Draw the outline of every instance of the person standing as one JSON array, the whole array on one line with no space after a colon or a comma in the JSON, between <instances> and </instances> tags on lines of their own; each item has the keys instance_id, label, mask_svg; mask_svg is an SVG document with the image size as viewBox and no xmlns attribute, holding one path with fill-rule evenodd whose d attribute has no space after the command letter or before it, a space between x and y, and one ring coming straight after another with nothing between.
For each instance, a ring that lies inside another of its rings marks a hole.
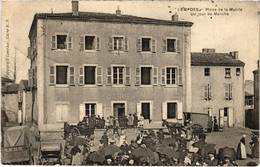
<instances>
[{"instance_id":1,"label":"person standing","mask_svg":"<svg viewBox=\"0 0 260 167\"><path fill-rule=\"evenodd\" d=\"M128 127L131 128L133 127L134 116L133 118L132 114L129 114L128 121Z\"/></svg>"},{"instance_id":2,"label":"person standing","mask_svg":"<svg viewBox=\"0 0 260 167\"><path fill-rule=\"evenodd\" d=\"M214 132L217 132L218 130L218 125L217 120L215 115L214 118L214 129L213 127Z\"/></svg>"},{"instance_id":3,"label":"person standing","mask_svg":"<svg viewBox=\"0 0 260 167\"><path fill-rule=\"evenodd\" d=\"M138 122L138 118L135 112L133 115L134 120L133 118L133 124L136 129Z\"/></svg>"},{"instance_id":4,"label":"person standing","mask_svg":"<svg viewBox=\"0 0 260 167\"><path fill-rule=\"evenodd\" d=\"M101 139L102 139L102 141L104 145L104 147L108 146L108 137L105 131L104 133Z\"/></svg>"},{"instance_id":5,"label":"person standing","mask_svg":"<svg viewBox=\"0 0 260 167\"><path fill-rule=\"evenodd\" d=\"M143 129L144 122L144 118L142 114L140 115L139 124L140 128Z\"/></svg>"},{"instance_id":6,"label":"person standing","mask_svg":"<svg viewBox=\"0 0 260 167\"><path fill-rule=\"evenodd\" d=\"M246 159L246 152L245 141L246 135L245 134L241 136L243 137L241 138L239 144L238 142L237 153L237 159L243 160L241 159Z\"/></svg>"},{"instance_id":7,"label":"person standing","mask_svg":"<svg viewBox=\"0 0 260 167\"><path fill-rule=\"evenodd\" d=\"M252 150L252 157L253 159L258 158L259 158L259 143L258 139L256 135L252 134L251 137L250 147Z\"/></svg>"},{"instance_id":8,"label":"person standing","mask_svg":"<svg viewBox=\"0 0 260 167\"><path fill-rule=\"evenodd\" d=\"M212 116L208 116L207 130L208 133L211 133L212 131L212 124L213 126Z\"/></svg>"}]
</instances>

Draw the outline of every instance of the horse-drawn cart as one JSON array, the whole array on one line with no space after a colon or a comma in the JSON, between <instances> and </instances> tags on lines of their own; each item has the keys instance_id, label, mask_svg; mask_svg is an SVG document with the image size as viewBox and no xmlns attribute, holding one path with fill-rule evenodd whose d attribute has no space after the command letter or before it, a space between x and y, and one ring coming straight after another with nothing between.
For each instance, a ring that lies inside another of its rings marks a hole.
<instances>
[{"instance_id":1,"label":"horse-drawn cart","mask_svg":"<svg viewBox=\"0 0 260 167\"><path fill-rule=\"evenodd\" d=\"M80 122L76 125L69 125L66 121L64 124L64 138L67 138L70 134L72 137L83 136L81 135L88 137L89 137L94 134L94 132L95 126L92 125L88 123L88 120L87 122L85 118L84 120Z\"/></svg>"}]
</instances>

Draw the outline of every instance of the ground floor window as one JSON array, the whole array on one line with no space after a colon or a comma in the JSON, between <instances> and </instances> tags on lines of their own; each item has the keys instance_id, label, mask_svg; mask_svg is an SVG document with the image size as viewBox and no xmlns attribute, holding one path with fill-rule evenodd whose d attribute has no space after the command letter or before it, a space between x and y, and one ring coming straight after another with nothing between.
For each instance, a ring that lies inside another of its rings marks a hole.
<instances>
[{"instance_id":1,"label":"ground floor window","mask_svg":"<svg viewBox=\"0 0 260 167\"><path fill-rule=\"evenodd\" d=\"M167 103L167 119L171 119L176 118L177 112L177 103Z\"/></svg>"},{"instance_id":2,"label":"ground floor window","mask_svg":"<svg viewBox=\"0 0 260 167\"><path fill-rule=\"evenodd\" d=\"M142 103L142 104L141 108L142 106L141 110L142 108L141 113L143 115L144 119L150 119L150 103Z\"/></svg>"},{"instance_id":3,"label":"ground floor window","mask_svg":"<svg viewBox=\"0 0 260 167\"><path fill-rule=\"evenodd\" d=\"M94 103L86 103L85 106L85 116L89 116L96 115L96 104Z\"/></svg>"}]
</instances>

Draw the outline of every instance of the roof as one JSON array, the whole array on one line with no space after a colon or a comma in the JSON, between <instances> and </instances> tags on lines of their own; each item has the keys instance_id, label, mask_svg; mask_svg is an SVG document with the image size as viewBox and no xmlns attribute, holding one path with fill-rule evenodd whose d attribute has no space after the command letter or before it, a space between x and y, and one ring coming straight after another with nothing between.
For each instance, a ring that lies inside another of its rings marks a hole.
<instances>
[{"instance_id":1,"label":"roof","mask_svg":"<svg viewBox=\"0 0 260 167\"><path fill-rule=\"evenodd\" d=\"M28 80L21 80L20 83L20 89L23 90L29 91L30 89L29 85L28 84Z\"/></svg>"},{"instance_id":2,"label":"roof","mask_svg":"<svg viewBox=\"0 0 260 167\"><path fill-rule=\"evenodd\" d=\"M18 91L20 84L12 84L5 87L2 87L1 90L1 92L7 94L18 93Z\"/></svg>"},{"instance_id":3,"label":"roof","mask_svg":"<svg viewBox=\"0 0 260 167\"><path fill-rule=\"evenodd\" d=\"M206 53L198 52L195 52L191 53L191 65L194 66L244 66L245 64L245 63L239 60L235 59L229 57L230 54L228 53Z\"/></svg>"},{"instance_id":4,"label":"roof","mask_svg":"<svg viewBox=\"0 0 260 167\"><path fill-rule=\"evenodd\" d=\"M246 90L245 95L246 96L254 96L254 94L248 93Z\"/></svg>"},{"instance_id":5,"label":"roof","mask_svg":"<svg viewBox=\"0 0 260 167\"><path fill-rule=\"evenodd\" d=\"M39 13L35 14L33 22L31 28L29 36L31 35L32 28L35 23L36 23L37 19L41 19L62 20L80 21L97 22L108 22L119 23L140 24L149 24L164 25L181 26L190 27L194 24L192 22L184 21L177 21L165 20L149 18L135 16L129 15L122 15L118 16L115 14L104 13L88 12L79 12L78 16L72 15L72 12L68 13Z\"/></svg>"},{"instance_id":6,"label":"roof","mask_svg":"<svg viewBox=\"0 0 260 167\"><path fill-rule=\"evenodd\" d=\"M6 77L1 77L1 82L13 82L13 80Z\"/></svg>"}]
</instances>

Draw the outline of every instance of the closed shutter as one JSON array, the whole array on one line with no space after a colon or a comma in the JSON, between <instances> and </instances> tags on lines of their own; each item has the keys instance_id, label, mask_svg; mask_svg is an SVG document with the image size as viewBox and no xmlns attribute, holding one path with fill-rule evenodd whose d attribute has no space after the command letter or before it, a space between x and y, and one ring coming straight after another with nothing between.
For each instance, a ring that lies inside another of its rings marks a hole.
<instances>
[{"instance_id":1,"label":"closed shutter","mask_svg":"<svg viewBox=\"0 0 260 167\"><path fill-rule=\"evenodd\" d=\"M54 85L55 83L55 66L50 66L50 85Z\"/></svg>"},{"instance_id":2,"label":"closed shutter","mask_svg":"<svg viewBox=\"0 0 260 167\"><path fill-rule=\"evenodd\" d=\"M70 85L74 85L75 83L75 68L72 66L70 66L70 77L69 82L70 80Z\"/></svg>"},{"instance_id":3,"label":"closed shutter","mask_svg":"<svg viewBox=\"0 0 260 167\"><path fill-rule=\"evenodd\" d=\"M33 78L32 69L28 69L28 83L29 87L32 87L33 85Z\"/></svg>"},{"instance_id":4,"label":"closed shutter","mask_svg":"<svg viewBox=\"0 0 260 167\"><path fill-rule=\"evenodd\" d=\"M131 84L131 72L130 67L126 67L125 70L125 84L128 86L132 85Z\"/></svg>"},{"instance_id":5,"label":"closed shutter","mask_svg":"<svg viewBox=\"0 0 260 167\"><path fill-rule=\"evenodd\" d=\"M58 104L56 104L56 109L55 107L56 115L56 122L60 122L62 118L61 119L62 111L62 105Z\"/></svg>"},{"instance_id":6,"label":"closed shutter","mask_svg":"<svg viewBox=\"0 0 260 167\"><path fill-rule=\"evenodd\" d=\"M153 85L158 85L158 69L159 68L155 67L153 69Z\"/></svg>"},{"instance_id":7,"label":"closed shutter","mask_svg":"<svg viewBox=\"0 0 260 167\"><path fill-rule=\"evenodd\" d=\"M234 108L228 108L228 125L229 127L233 127L234 121L234 114L233 116L234 112Z\"/></svg>"},{"instance_id":8,"label":"closed shutter","mask_svg":"<svg viewBox=\"0 0 260 167\"><path fill-rule=\"evenodd\" d=\"M162 52L165 53L167 52L167 40L168 39L164 38L163 39Z\"/></svg>"},{"instance_id":9,"label":"closed shutter","mask_svg":"<svg viewBox=\"0 0 260 167\"><path fill-rule=\"evenodd\" d=\"M73 48L73 40L72 36L68 36L68 49L72 50Z\"/></svg>"},{"instance_id":10,"label":"closed shutter","mask_svg":"<svg viewBox=\"0 0 260 167\"><path fill-rule=\"evenodd\" d=\"M229 94L230 97L230 101L233 97L233 85L231 84L229 84L230 90L230 96Z\"/></svg>"},{"instance_id":11,"label":"closed shutter","mask_svg":"<svg viewBox=\"0 0 260 167\"><path fill-rule=\"evenodd\" d=\"M80 44L80 49L78 50L83 51L85 50L85 41L84 36L80 36L80 41L79 46Z\"/></svg>"},{"instance_id":12,"label":"closed shutter","mask_svg":"<svg viewBox=\"0 0 260 167\"><path fill-rule=\"evenodd\" d=\"M101 38L100 37L96 37L96 50L99 51L101 50Z\"/></svg>"},{"instance_id":13,"label":"closed shutter","mask_svg":"<svg viewBox=\"0 0 260 167\"><path fill-rule=\"evenodd\" d=\"M101 119L103 116L103 107L102 103L98 103L97 106L97 114L95 115L100 116Z\"/></svg>"},{"instance_id":14,"label":"closed shutter","mask_svg":"<svg viewBox=\"0 0 260 167\"><path fill-rule=\"evenodd\" d=\"M177 105L177 119L181 120L183 117L183 113L182 102L179 102Z\"/></svg>"},{"instance_id":15,"label":"closed shutter","mask_svg":"<svg viewBox=\"0 0 260 167\"><path fill-rule=\"evenodd\" d=\"M153 111L153 102L151 102L150 105L150 120L153 120L153 116L154 112Z\"/></svg>"},{"instance_id":16,"label":"closed shutter","mask_svg":"<svg viewBox=\"0 0 260 167\"><path fill-rule=\"evenodd\" d=\"M180 41L179 38L176 42L176 52L180 52Z\"/></svg>"},{"instance_id":17,"label":"closed shutter","mask_svg":"<svg viewBox=\"0 0 260 167\"><path fill-rule=\"evenodd\" d=\"M128 52L129 48L129 46L128 39L126 38L124 39L125 51Z\"/></svg>"},{"instance_id":18,"label":"closed shutter","mask_svg":"<svg viewBox=\"0 0 260 167\"><path fill-rule=\"evenodd\" d=\"M107 79L106 83L107 85L111 85L112 83L112 74L111 67L108 67L107 70Z\"/></svg>"},{"instance_id":19,"label":"closed shutter","mask_svg":"<svg viewBox=\"0 0 260 167\"><path fill-rule=\"evenodd\" d=\"M79 85L83 85L84 83L84 71L83 66L80 66L79 69L79 74L78 83Z\"/></svg>"},{"instance_id":20,"label":"closed shutter","mask_svg":"<svg viewBox=\"0 0 260 167\"><path fill-rule=\"evenodd\" d=\"M57 49L56 40L56 36L52 36L51 39L51 49L53 50Z\"/></svg>"},{"instance_id":21,"label":"closed shutter","mask_svg":"<svg viewBox=\"0 0 260 167\"><path fill-rule=\"evenodd\" d=\"M85 116L85 108L84 104L80 104L79 107L79 121L82 121Z\"/></svg>"},{"instance_id":22,"label":"closed shutter","mask_svg":"<svg viewBox=\"0 0 260 167\"><path fill-rule=\"evenodd\" d=\"M163 103L162 104L162 120L166 120L167 118L167 103L165 102Z\"/></svg>"},{"instance_id":23,"label":"closed shutter","mask_svg":"<svg viewBox=\"0 0 260 167\"><path fill-rule=\"evenodd\" d=\"M137 112L138 120L140 118L141 114L141 103L137 103Z\"/></svg>"},{"instance_id":24,"label":"closed shutter","mask_svg":"<svg viewBox=\"0 0 260 167\"><path fill-rule=\"evenodd\" d=\"M166 85L166 69L164 66L161 70L161 85Z\"/></svg>"},{"instance_id":25,"label":"closed shutter","mask_svg":"<svg viewBox=\"0 0 260 167\"><path fill-rule=\"evenodd\" d=\"M151 39L151 46L150 44L151 48L151 50L154 54L156 51L157 42L156 39Z\"/></svg>"},{"instance_id":26,"label":"closed shutter","mask_svg":"<svg viewBox=\"0 0 260 167\"><path fill-rule=\"evenodd\" d=\"M183 85L183 72L181 68L179 68L178 75L178 85Z\"/></svg>"},{"instance_id":27,"label":"closed shutter","mask_svg":"<svg viewBox=\"0 0 260 167\"><path fill-rule=\"evenodd\" d=\"M227 101L229 98L229 85L228 84L224 84L224 92L225 90L224 94L225 92L224 96Z\"/></svg>"},{"instance_id":28,"label":"closed shutter","mask_svg":"<svg viewBox=\"0 0 260 167\"><path fill-rule=\"evenodd\" d=\"M137 52L141 52L142 51L141 38L138 38L137 41L137 45L136 43L137 48Z\"/></svg>"},{"instance_id":29,"label":"closed shutter","mask_svg":"<svg viewBox=\"0 0 260 167\"><path fill-rule=\"evenodd\" d=\"M97 68L97 72L96 75L97 73L96 79L97 77L97 85L102 85L103 81L103 77L102 76L103 70L102 66L98 66Z\"/></svg>"},{"instance_id":30,"label":"closed shutter","mask_svg":"<svg viewBox=\"0 0 260 167\"><path fill-rule=\"evenodd\" d=\"M135 78L136 80L135 85L140 85L140 68L136 68L135 73Z\"/></svg>"},{"instance_id":31,"label":"closed shutter","mask_svg":"<svg viewBox=\"0 0 260 167\"><path fill-rule=\"evenodd\" d=\"M109 37L109 45L108 43L109 49L107 50L112 51L113 51L113 38L111 37Z\"/></svg>"},{"instance_id":32,"label":"closed shutter","mask_svg":"<svg viewBox=\"0 0 260 167\"><path fill-rule=\"evenodd\" d=\"M69 108L68 104L63 104L62 107L61 120L63 122L67 122L67 117L69 109Z\"/></svg>"}]
</instances>

